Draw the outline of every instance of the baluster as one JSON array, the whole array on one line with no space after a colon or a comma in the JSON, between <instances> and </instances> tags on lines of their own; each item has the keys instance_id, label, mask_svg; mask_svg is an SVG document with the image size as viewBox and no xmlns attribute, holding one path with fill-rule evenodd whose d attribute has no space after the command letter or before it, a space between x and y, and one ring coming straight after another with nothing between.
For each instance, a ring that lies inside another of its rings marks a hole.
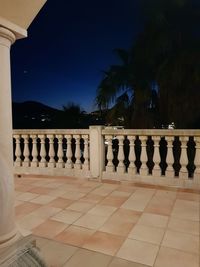
<instances>
[{"instance_id":1,"label":"baluster","mask_svg":"<svg viewBox=\"0 0 200 267\"><path fill-rule=\"evenodd\" d=\"M113 156L112 145L112 139L113 139L112 135L106 135L105 138L107 142L108 146L107 144L107 158L108 162L106 168L106 172L114 172Z\"/></svg>"},{"instance_id":2,"label":"baluster","mask_svg":"<svg viewBox=\"0 0 200 267\"><path fill-rule=\"evenodd\" d=\"M134 150L135 144L135 136L128 136L128 137L130 144L129 143L130 148L129 155L129 159L130 163L128 169L128 173L132 174L136 174L136 170L135 161L136 160L135 155L135 148Z\"/></svg>"},{"instance_id":3,"label":"baluster","mask_svg":"<svg viewBox=\"0 0 200 267\"><path fill-rule=\"evenodd\" d=\"M56 135L56 137L58 140L58 152L57 154L58 158L58 162L56 163L56 167L61 168L65 167L64 166L63 155L64 157L63 150L63 135Z\"/></svg>"},{"instance_id":4,"label":"baluster","mask_svg":"<svg viewBox=\"0 0 200 267\"><path fill-rule=\"evenodd\" d=\"M15 153L16 159L14 163L15 168L16 167L20 167L22 162L21 157L22 152L21 154L20 140L21 136L19 135L14 135L14 137L16 141L16 146Z\"/></svg>"},{"instance_id":5,"label":"baluster","mask_svg":"<svg viewBox=\"0 0 200 267\"><path fill-rule=\"evenodd\" d=\"M187 168L188 160L187 151L187 147L188 137L180 137L181 145L181 153L180 160L181 168L179 172L179 178L182 179L187 179L188 177L188 172Z\"/></svg>"},{"instance_id":6,"label":"baluster","mask_svg":"<svg viewBox=\"0 0 200 267\"><path fill-rule=\"evenodd\" d=\"M76 160L75 163L74 168L77 169L81 169L81 165L82 165L80 158L81 158L80 141L80 135L74 135L75 140L76 140L75 155Z\"/></svg>"},{"instance_id":7,"label":"baluster","mask_svg":"<svg viewBox=\"0 0 200 267\"><path fill-rule=\"evenodd\" d=\"M121 173L125 173L125 169L124 160L125 159L124 155L124 151L123 147L124 143L124 136L117 136L119 143L118 158L119 162L117 168L117 172L123 174Z\"/></svg>"},{"instance_id":8,"label":"baluster","mask_svg":"<svg viewBox=\"0 0 200 267\"><path fill-rule=\"evenodd\" d=\"M41 159L39 163L39 167L45 167L47 166L46 159L46 155L45 140L46 136L44 135L38 135L38 137L40 140L41 147L40 148L40 155Z\"/></svg>"},{"instance_id":9,"label":"baluster","mask_svg":"<svg viewBox=\"0 0 200 267\"><path fill-rule=\"evenodd\" d=\"M154 142L154 153L153 157L154 167L152 172L153 176L157 177L160 176L161 176L161 169L159 164L160 162L160 155L159 148L160 136L153 136L152 138Z\"/></svg>"},{"instance_id":10,"label":"baluster","mask_svg":"<svg viewBox=\"0 0 200 267\"><path fill-rule=\"evenodd\" d=\"M54 168L55 166L55 156L54 141L54 137L56 137L52 134L48 135L47 134L47 138L49 139L49 162L47 163L48 165L48 167Z\"/></svg>"},{"instance_id":11,"label":"baluster","mask_svg":"<svg viewBox=\"0 0 200 267\"><path fill-rule=\"evenodd\" d=\"M89 170L89 139L88 141L89 137L88 135L82 135L82 137L84 140L84 156L83 154L84 160L83 169L85 170Z\"/></svg>"},{"instance_id":12,"label":"baluster","mask_svg":"<svg viewBox=\"0 0 200 267\"><path fill-rule=\"evenodd\" d=\"M194 175L194 179L196 183L200 184L200 137L194 137L194 140L196 144L195 146L196 150L194 162L196 168L195 169Z\"/></svg>"},{"instance_id":13,"label":"baluster","mask_svg":"<svg viewBox=\"0 0 200 267\"><path fill-rule=\"evenodd\" d=\"M30 165L30 160L29 155L30 157L29 144L29 135L22 135L22 137L24 140L24 149L23 153L24 159L22 163L23 166L25 167L29 167Z\"/></svg>"},{"instance_id":14,"label":"baluster","mask_svg":"<svg viewBox=\"0 0 200 267\"><path fill-rule=\"evenodd\" d=\"M141 144L141 162L142 164L140 170L140 175L148 175L148 169L146 164L148 159L147 156L146 145L147 147L146 141L147 143L147 136L140 136Z\"/></svg>"},{"instance_id":15,"label":"baluster","mask_svg":"<svg viewBox=\"0 0 200 267\"><path fill-rule=\"evenodd\" d=\"M32 139L32 156L33 158L31 162L31 167L37 167L38 165L38 156L37 141L37 135L30 135L30 136Z\"/></svg>"},{"instance_id":16,"label":"baluster","mask_svg":"<svg viewBox=\"0 0 200 267\"><path fill-rule=\"evenodd\" d=\"M165 139L167 142L167 154L166 159L167 167L165 172L165 176L169 178L174 178L175 174L175 172L173 166L174 162L173 149L173 145L174 137L170 136L166 136Z\"/></svg>"},{"instance_id":17,"label":"baluster","mask_svg":"<svg viewBox=\"0 0 200 267\"><path fill-rule=\"evenodd\" d=\"M72 151L71 144L72 136L70 135L65 135L65 137L67 140L67 154L66 152L67 159L67 163L66 161L65 166L67 169L71 169L73 168L72 155Z\"/></svg>"}]
</instances>

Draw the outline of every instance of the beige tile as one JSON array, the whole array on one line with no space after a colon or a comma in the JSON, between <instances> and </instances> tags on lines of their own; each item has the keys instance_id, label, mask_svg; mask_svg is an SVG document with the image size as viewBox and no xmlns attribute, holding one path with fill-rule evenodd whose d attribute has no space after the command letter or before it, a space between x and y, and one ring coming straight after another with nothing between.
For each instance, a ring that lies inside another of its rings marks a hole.
<instances>
[{"instance_id":1,"label":"beige tile","mask_svg":"<svg viewBox=\"0 0 200 267\"><path fill-rule=\"evenodd\" d=\"M57 198L53 200L46 205L49 207L54 207L63 209L71 205L71 204L75 201L66 199L59 197L57 197Z\"/></svg>"},{"instance_id":2,"label":"beige tile","mask_svg":"<svg viewBox=\"0 0 200 267\"><path fill-rule=\"evenodd\" d=\"M159 245L161 242L164 235L164 229L149 226L141 225L136 224L131 231L128 236L130 239L134 239L144 241L155 244Z\"/></svg>"},{"instance_id":3,"label":"beige tile","mask_svg":"<svg viewBox=\"0 0 200 267\"><path fill-rule=\"evenodd\" d=\"M63 266L70 257L76 252L78 248L60 243L53 241L48 241L48 243L43 246L41 252L42 256L43 256L47 266L54 267L59 267Z\"/></svg>"},{"instance_id":4,"label":"beige tile","mask_svg":"<svg viewBox=\"0 0 200 267\"><path fill-rule=\"evenodd\" d=\"M32 213L34 216L42 218L47 219L50 217L55 215L61 211L61 210L62 209L53 207L49 208L48 206L43 206L32 212Z\"/></svg>"},{"instance_id":5,"label":"beige tile","mask_svg":"<svg viewBox=\"0 0 200 267\"><path fill-rule=\"evenodd\" d=\"M177 195L177 199L179 199L191 201L198 201L196 202L200 201L200 194L191 193L183 192L178 192Z\"/></svg>"},{"instance_id":6,"label":"beige tile","mask_svg":"<svg viewBox=\"0 0 200 267\"><path fill-rule=\"evenodd\" d=\"M140 224L150 226L162 228L166 228L169 218L168 216L159 215L157 214L147 213L143 213L140 218L139 217L138 224Z\"/></svg>"},{"instance_id":7,"label":"beige tile","mask_svg":"<svg viewBox=\"0 0 200 267\"><path fill-rule=\"evenodd\" d=\"M17 219L21 219L22 218L26 215L41 207L41 206L42 205L33 203L25 202L21 203L23 204L18 205L15 209L15 215Z\"/></svg>"},{"instance_id":8,"label":"beige tile","mask_svg":"<svg viewBox=\"0 0 200 267\"><path fill-rule=\"evenodd\" d=\"M116 190L118 191L113 191L110 195L110 196L117 197L122 197L129 198L132 193L133 192L128 192L120 191Z\"/></svg>"},{"instance_id":9,"label":"beige tile","mask_svg":"<svg viewBox=\"0 0 200 267\"><path fill-rule=\"evenodd\" d=\"M73 224L75 225L91 229L95 229L96 230L98 229L106 222L107 218L107 217L100 216L92 214L88 214L88 213L84 215Z\"/></svg>"},{"instance_id":10,"label":"beige tile","mask_svg":"<svg viewBox=\"0 0 200 267\"><path fill-rule=\"evenodd\" d=\"M111 263L110 265L109 263L109 267L148 267L145 265L141 264L132 262L118 258L114 258Z\"/></svg>"},{"instance_id":11,"label":"beige tile","mask_svg":"<svg viewBox=\"0 0 200 267\"><path fill-rule=\"evenodd\" d=\"M199 253L199 236L184 233L168 230L167 230L164 237L162 244L162 246L178 249L186 252L197 253Z\"/></svg>"},{"instance_id":12,"label":"beige tile","mask_svg":"<svg viewBox=\"0 0 200 267\"><path fill-rule=\"evenodd\" d=\"M110 256L95 252L86 250L84 249L80 249L71 257L63 267L81 267L79 266L86 267L107 267L112 258L111 256Z\"/></svg>"},{"instance_id":13,"label":"beige tile","mask_svg":"<svg viewBox=\"0 0 200 267\"><path fill-rule=\"evenodd\" d=\"M160 248L156 245L141 241L135 240L127 239L124 243L120 249L117 254L118 257L128 260L138 263L150 266L153 266L154 263L159 249Z\"/></svg>"},{"instance_id":14,"label":"beige tile","mask_svg":"<svg viewBox=\"0 0 200 267\"><path fill-rule=\"evenodd\" d=\"M77 220L78 218L82 216L82 213L74 211L68 210L62 210L62 211L58 213L54 216L51 219L62 222L67 224L71 224Z\"/></svg>"},{"instance_id":15,"label":"beige tile","mask_svg":"<svg viewBox=\"0 0 200 267\"><path fill-rule=\"evenodd\" d=\"M180 232L182 232L190 234L199 235L200 227L200 226L199 222L195 221L179 219L177 218L171 217L168 224L168 229Z\"/></svg>"},{"instance_id":16,"label":"beige tile","mask_svg":"<svg viewBox=\"0 0 200 267\"><path fill-rule=\"evenodd\" d=\"M98 203L104 199L104 196L97 195L97 194L90 193L85 196L81 198L81 200L86 201L88 202L97 204Z\"/></svg>"},{"instance_id":17,"label":"beige tile","mask_svg":"<svg viewBox=\"0 0 200 267\"><path fill-rule=\"evenodd\" d=\"M52 220L46 220L45 222L39 225L33 229L32 230L34 235L41 236L39 237L53 238L61 232L66 228L68 227L68 225L63 223Z\"/></svg>"},{"instance_id":18,"label":"beige tile","mask_svg":"<svg viewBox=\"0 0 200 267\"><path fill-rule=\"evenodd\" d=\"M176 199L170 198L159 196L154 196L150 201L145 209L145 211L146 213L150 213L162 215L169 216L171 214L175 200Z\"/></svg>"},{"instance_id":19,"label":"beige tile","mask_svg":"<svg viewBox=\"0 0 200 267\"><path fill-rule=\"evenodd\" d=\"M41 251L42 247L44 247L44 245L45 245L50 241L48 239L36 236L33 235L33 239L34 239L36 243L36 247L40 249Z\"/></svg>"},{"instance_id":20,"label":"beige tile","mask_svg":"<svg viewBox=\"0 0 200 267\"><path fill-rule=\"evenodd\" d=\"M50 196L61 197L64 193L65 195L66 190L62 188L57 188L59 189L51 190L48 195Z\"/></svg>"},{"instance_id":21,"label":"beige tile","mask_svg":"<svg viewBox=\"0 0 200 267\"><path fill-rule=\"evenodd\" d=\"M158 267L199 267L199 256L196 254L191 254L177 250L169 248L163 247L161 247L158 254L155 265L153 266Z\"/></svg>"},{"instance_id":22,"label":"beige tile","mask_svg":"<svg viewBox=\"0 0 200 267\"><path fill-rule=\"evenodd\" d=\"M30 201L33 203L42 204L44 204L42 205L47 204L56 198L57 197L46 195L41 195L37 197Z\"/></svg>"},{"instance_id":23,"label":"beige tile","mask_svg":"<svg viewBox=\"0 0 200 267\"><path fill-rule=\"evenodd\" d=\"M144 211L145 208L149 202L152 197L154 193L154 189L153 191L146 190L136 190L134 194L130 195L132 196L120 207L127 209L138 211Z\"/></svg>"},{"instance_id":24,"label":"beige tile","mask_svg":"<svg viewBox=\"0 0 200 267\"><path fill-rule=\"evenodd\" d=\"M26 193L23 193L17 196L16 199L22 201L29 201L34 199L38 197L40 195L28 192L24 192Z\"/></svg>"},{"instance_id":25,"label":"beige tile","mask_svg":"<svg viewBox=\"0 0 200 267\"><path fill-rule=\"evenodd\" d=\"M88 213L91 214L95 215L108 217L116 211L117 209L118 208L104 205L99 205L99 204L97 205L93 208L91 210L90 209Z\"/></svg>"},{"instance_id":26,"label":"beige tile","mask_svg":"<svg viewBox=\"0 0 200 267\"><path fill-rule=\"evenodd\" d=\"M93 230L81 227L70 225L67 229L56 236L55 239L56 240L60 242L61 242L72 245L77 246L79 247L83 245L88 238L96 231L94 230Z\"/></svg>"},{"instance_id":27,"label":"beige tile","mask_svg":"<svg viewBox=\"0 0 200 267\"><path fill-rule=\"evenodd\" d=\"M78 200L86 195L86 193L77 192L75 191L76 192L70 191L66 191L65 194L61 195L62 198L64 198L72 200Z\"/></svg>"},{"instance_id":28,"label":"beige tile","mask_svg":"<svg viewBox=\"0 0 200 267\"><path fill-rule=\"evenodd\" d=\"M96 189L92 191L92 194L101 195L99 196L104 196L104 197L110 194L114 189L115 188L109 187L101 186Z\"/></svg>"},{"instance_id":29,"label":"beige tile","mask_svg":"<svg viewBox=\"0 0 200 267\"><path fill-rule=\"evenodd\" d=\"M67 210L71 210L78 211L84 213L90 210L95 204L84 201L77 201L73 203L67 207Z\"/></svg>"},{"instance_id":30,"label":"beige tile","mask_svg":"<svg viewBox=\"0 0 200 267\"><path fill-rule=\"evenodd\" d=\"M102 205L106 205L115 207L119 208L127 199L129 197L116 196L112 196L110 195L105 198L104 199L100 204Z\"/></svg>"},{"instance_id":31,"label":"beige tile","mask_svg":"<svg viewBox=\"0 0 200 267\"><path fill-rule=\"evenodd\" d=\"M35 187L30 190L29 191L29 192L38 194L42 195L43 193L45 195L50 193L50 192L53 190L48 188L42 187Z\"/></svg>"},{"instance_id":32,"label":"beige tile","mask_svg":"<svg viewBox=\"0 0 200 267\"><path fill-rule=\"evenodd\" d=\"M109 233L126 237L129 233L133 227L134 225L138 220L140 216L138 213L130 210L126 210L120 209L111 216L100 229L100 231Z\"/></svg>"},{"instance_id":33,"label":"beige tile","mask_svg":"<svg viewBox=\"0 0 200 267\"><path fill-rule=\"evenodd\" d=\"M18 223L22 229L23 228L24 228L28 230L33 230L31 229L36 227L45 221L45 219L43 218L38 217L31 213L27 215L20 220L19 219Z\"/></svg>"},{"instance_id":34,"label":"beige tile","mask_svg":"<svg viewBox=\"0 0 200 267\"><path fill-rule=\"evenodd\" d=\"M180 199L176 200L174 207L172 211L172 216L180 219L184 219L189 220L198 221L200 220L199 209L200 211L199 203L195 201L179 200Z\"/></svg>"},{"instance_id":35,"label":"beige tile","mask_svg":"<svg viewBox=\"0 0 200 267\"><path fill-rule=\"evenodd\" d=\"M118 250L122 244L124 240L124 238L122 237L106 233L100 232L97 231L97 232L92 235L85 243L83 246L83 247L87 249L92 250L103 253L109 255L115 255L115 254Z\"/></svg>"}]
</instances>

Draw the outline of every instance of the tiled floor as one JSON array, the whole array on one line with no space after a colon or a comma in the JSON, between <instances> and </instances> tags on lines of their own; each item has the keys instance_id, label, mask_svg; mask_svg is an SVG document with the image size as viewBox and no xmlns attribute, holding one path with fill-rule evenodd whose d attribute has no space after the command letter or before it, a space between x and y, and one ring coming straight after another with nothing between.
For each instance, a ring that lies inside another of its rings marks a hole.
<instances>
[{"instance_id":1,"label":"tiled floor","mask_svg":"<svg viewBox=\"0 0 200 267\"><path fill-rule=\"evenodd\" d=\"M161 267L199 267L200 261L199 243L200 221L200 192L196 191L152 186L146 186L125 183L119 184L101 183L84 179L68 178L25 177L15 178L16 194L16 221L22 231L29 231L34 235L45 259L51 267L94 267L144 267L148 266Z\"/></svg>"}]
</instances>

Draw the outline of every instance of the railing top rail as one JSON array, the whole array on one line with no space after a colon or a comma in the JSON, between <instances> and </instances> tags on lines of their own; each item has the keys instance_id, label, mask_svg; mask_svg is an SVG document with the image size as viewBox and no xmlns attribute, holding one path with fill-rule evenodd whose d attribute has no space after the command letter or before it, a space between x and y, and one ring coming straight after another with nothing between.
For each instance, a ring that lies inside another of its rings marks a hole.
<instances>
[{"instance_id":1,"label":"railing top rail","mask_svg":"<svg viewBox=\"0 0 200 267\"><path fill-rule=\"evenodd\" d=\"M13 134L15 135L19 135L26 134L33 135L35 134L40 135L44 134L45 135L49 134L60 135L85 135L89 134L89 129L18 129L16 130L17 129L13 130Z\"/></svg>"},{"instance_id":2,"label":"railing top rail","mask_svg":"<svg viewBox=\"0 0 200 267\"><path fill-rule=\"evenodd\" d=\"M148 136L200 136L200 130L192 129L169 129L171 130L165 129L106 129L102 130L102 132L103 135L122 135Z\"/></svg>"}]
</instances>

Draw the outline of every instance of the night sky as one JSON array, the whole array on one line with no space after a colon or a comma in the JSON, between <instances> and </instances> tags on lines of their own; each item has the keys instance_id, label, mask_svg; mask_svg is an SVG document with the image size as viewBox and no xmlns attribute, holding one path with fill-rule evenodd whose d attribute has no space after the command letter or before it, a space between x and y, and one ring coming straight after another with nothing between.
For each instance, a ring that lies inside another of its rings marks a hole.
<instances>
[{"instance_id":1,"label":"night sky","mask_svg":"<svg viewBox=\"0 0 200 267\"><path fill-rule=\"evenodd\" d=\"M17 102L21 102L29 100L38 101L53 107L60 109L69 102L73 102L80 105L85 111L91 111L95 109L94 102L97 88L100 81L103 76L102 71L107 69L110 64L117 63L117 58L113 52L113 48L129 48L134 41L135 37L139 30L140 26L140 17L138 11L138 4L139 0L72 0L48 0L44 7L28 29L28 38L17 41L13 46L11 51L12 67L12 87L13 101Z\"/></svg>"}]
</instances>

